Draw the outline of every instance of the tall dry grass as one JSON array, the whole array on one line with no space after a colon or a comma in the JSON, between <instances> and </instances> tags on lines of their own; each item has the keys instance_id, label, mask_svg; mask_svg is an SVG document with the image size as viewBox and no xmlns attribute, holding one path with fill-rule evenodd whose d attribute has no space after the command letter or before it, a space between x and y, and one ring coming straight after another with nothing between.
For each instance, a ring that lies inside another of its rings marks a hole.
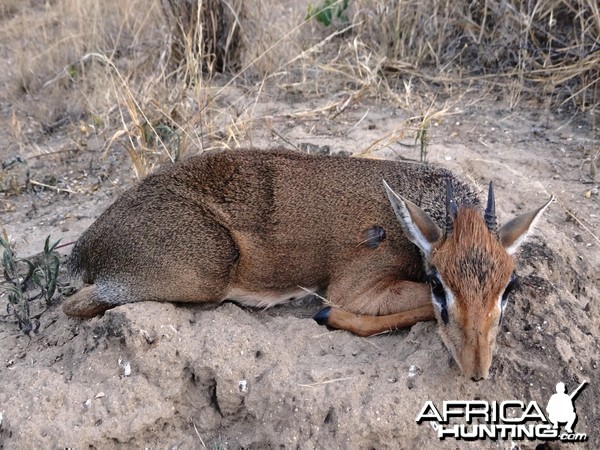
<instances>
[{"instance_id":1,"label":"tall dry grass","mask_svg":"<svg viewBox=\"0 0 600 450\"><path fill-rule=\"evenodd\" d=\"M521 92L527 91L551 96L555 104L569 103L582 110L598 107L600 100L600 6L596 0L502 0L455 1L449 0L399 0L392 2L373 0L355 0L354 7L355 34L366 47L381 58L381 69L387 73L394 72L439 82L467 82L475 80L509 88L512 103L516 104Z\"/></svg>"},{"instance_id":2,"label":"tall dry grass","mask_svg":"<svg viewBox=\"0 0 600 450\"><path fill-rule=\"evenodd\" d=\"M186 151L252 143L252 128L264 126L255 106L268 100L266 96L290 93L328 100L316 111L297 114L336 119L348 106L372 96L415 111L416 124L402 124L418 138L425 135L430 119L448 113L448 105L435 106L439 94L459 100L475 84L479 92L505 95L511 106L516 108L524 95L541 97L551 105L568 105L581 110L600 109L600 15L597 0L483 0L479 1L423 0L351 0L347 23L342 20L328 28L305 18L308 5L291 1L145 0L89 0L21 1L8 0L0 6L0 36L9 54L7 70L0 78L13 109L14 138L23 146L74 123L96 134L105 142L104 153L123 151L131 160L135 173L142 177L162 161L179 159Z\"/></svg>"},{"instance_id":3,"label":"tall dry grass","mask_svg":"<svg viewBox=\"0 0 600 450\"><path fill-rule=\"evenodd\" d=\"M19 10L0 24L0 38L11 50L7 65L6 94L10 97L18 113L32 117L46 131L52 131L56 128L89 115L102 116L114 106L115 99L111 69L101 60L89 56L94 53L102 54L131 79L136 78L134 69L151 66L154 71L160 58L158 45L148 43L162 41L157 19L161 18L158 3L139 0L125 2L61 0L54 2L24 2L18 5Z\"/></svg>"},{"instance_id":4,"label":"tall dry grass","mask_svg":"<svg viewBox=\"0 0 600 450\"><path fill-rule=\"evenodd\" d=\"M239 0L223 2L219 0L206 0L202 1L184 0L161 0L162 9L167 22L171 41L170 58L173 64L184 70L184 78L191 83L197 82L196 74L232 73L240 69L242 46L241 25L245 18L243 2Z\"/></svg>"}]
</instances>

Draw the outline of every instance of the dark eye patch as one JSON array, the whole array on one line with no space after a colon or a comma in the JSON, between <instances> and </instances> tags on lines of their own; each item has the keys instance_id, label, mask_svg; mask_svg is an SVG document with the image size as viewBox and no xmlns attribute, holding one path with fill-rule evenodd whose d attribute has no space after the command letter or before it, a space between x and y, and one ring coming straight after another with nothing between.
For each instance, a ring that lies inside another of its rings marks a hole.
<instances>
[{"instance_id":1,"label":"dark eye patch","mask_svg":"<svg viewBox=\"0 0 600 450\"><path fill-rule=\"evenodd\" d=\"M508 301L508 298L511 293L512 292L520 287L520 283L519 279L514 272L511 276L510 280L502 295L501 302L501 312L499 322L499 324L502 324L504 312L506 305Z\"/></svg>"},{"instance_id":2,"label":"dark eye patch","mask_svg":"<svg viewBox=\"0 0 600 450\"><path fill-rule=\"evenodd\" d=\"M514 272L511 276L510 280L502 295L501 304L502 310L505 307L508 300L509 295L520 286L519 280L515 273Z\"/></svg>"},{"instance_id":3,"label":"dark eye patch","mask_svg":"<svg viewBox=\"0 0 600 450\"><path fill-rule=\"evenodd\" d=\"M443 321L447 326L449 320L447 308L447 299L445 290L441 281L436 273L434 272L428 275L428 282L430 286L432 291L433 297L440 309L440 314Z\"/></svg>"}]
</instances>

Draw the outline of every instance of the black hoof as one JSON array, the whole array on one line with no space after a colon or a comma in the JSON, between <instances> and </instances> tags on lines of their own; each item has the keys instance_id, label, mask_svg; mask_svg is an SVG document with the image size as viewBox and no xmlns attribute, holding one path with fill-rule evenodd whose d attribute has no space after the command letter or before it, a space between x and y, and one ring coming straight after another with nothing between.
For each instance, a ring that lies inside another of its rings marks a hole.
<instances>
[{"instance_id":1,"label":"black hoof","mask_svg":"<svg viewBox=\"0 0 600 450\"><path fill-rule=\"evenodd\" d=\"M320 325L327 325L329 316L330 314L331 307L326 307L322 309L317 313L317 314L313 316L313 319Z\"/></svg>"}]
</instances>

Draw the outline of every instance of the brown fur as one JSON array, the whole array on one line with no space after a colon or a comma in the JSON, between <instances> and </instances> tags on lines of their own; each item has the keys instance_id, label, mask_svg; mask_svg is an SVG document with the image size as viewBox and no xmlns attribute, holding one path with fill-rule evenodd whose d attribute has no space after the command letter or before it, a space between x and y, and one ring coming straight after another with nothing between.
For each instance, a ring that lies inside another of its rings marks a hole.
<instances>
[{"instance_id":1,"label":"brown fur","mask_svg":"<svg viewBox=\"0 0 600 450\"><path fill-rule=\"evenodd\" d=\"M441 278L453 295L455 304L448 308L452 319L451 324L440 329L442 337L463 371L476 378L487 377L493 350L499 313L498 301L507 285L514 268L514 261L496 237L488 230L480 212L472 208L459 208L453 223L454 232L433 251L429 261L438 271Z\"/></svg>"},{"instance_id":2,"label":"brown fur","mask_svg":"<svg viewBox=\"0 0 600 450\"><path fill-rule=\"evenodd\" d=\"M522 241L536 220L550 203L552 198L541 208L519 216L508 222L497 233L493 191L491 183L488 196L488 204L484 217L471 206L458 206L452 192L452 182L446 185L447 224L444 232L425 212L412 202L401 197L391 189L387 189L388 196L399 221L402 225L406 235L422 251L424 266L431 279L432 287L433 311L438 321L440 335L462 370L464 374L477 380L488 377L499 323L502 312L502 301L510 280L514 265L511 255ZM368 327L373 328L374 324L371 320Z\"/></svg>"},{"instance_id":3,"label":"brown fur","mask_svg":"<svg viewBox=\"0 0 600 450\"><path fill-rule=\"evenodd\" d=\"M429 260L432 265L436 267L445 282L456 296L462 312L462 316L465 321L468 312L485 315L497 301L507 284L514 268L514 259L507 254L504 248L498 240L487 228L480 212L472 208L460 208L454 221L454 232L434 250Z\"/></svg>"},{"instance_id":4,"label":"brown fur","mask_svg":"<svg viewBox=\"0 0 600 450\"><path fill-rule=\"evenodd\" d=\"M498 311L494 304L511 274L513 263L497 239L490 234L476 208L480 205L473 189L442 168L398 162L336 157L320 157L284 150L263 151L254 149L206 153L177 163L150 176L124 194L78 239L71 256L71 267L92 285L66 300L62 309L71 316L89 317L121 304L148 300L186 302L219 302L230 299L257 306L268 306L305 293L301 288L327 291L328 301L348 314L382 317L364 317L362 330L360 317L336 316L357 334L378 332L433 317L430 288L424 284L428 267L435 266L456 298L449 327L440 323L442 337L466 374L478 377L487 375L495 333ZM444 188L447 180L453 183L457 203L471 207L461 208L454 221L454 232L446 239L442 232L446 217ZM415 243L413 222L434 248L433 253L424 258ZM502 229L503 243L520 238L528 222L521 220L516 228ZM396 194L388 200L382 180L412 202L405 202Z\"/></svg>"},{"instance_id":5,"label":"brown fur","mask_svg":"<svg viewBox=\"0 0 600 450\"><path fill-rule=\"evenodd\" d=\"M402 280L423 281L423 269L418 251L405 237L388 203L382 183L383 177L401 192L414 193L422 206L434 217L443 221L443 181L450 173L443 169L404 163L336 157L318 157L285 150L239 150L203 154L159 171L128 191L101 215L76 243L71 256L72 268L98 287L97 295L108 307L124 303L147 300L208 302L223 301L232 289L269 294L297 291L299 286L314 289L329 289L329 300L360 313L377 313L378 307L369 306L368 298L354 303L359 294L368 292L381 280L391 277ZM377 248L361 245L366 229L378 224L386 230L387 238ZM471 188L456 180L457 188L466 202L478 202ZM71 312L68 302L64 311Z\"/></svg>"}]
</instances>

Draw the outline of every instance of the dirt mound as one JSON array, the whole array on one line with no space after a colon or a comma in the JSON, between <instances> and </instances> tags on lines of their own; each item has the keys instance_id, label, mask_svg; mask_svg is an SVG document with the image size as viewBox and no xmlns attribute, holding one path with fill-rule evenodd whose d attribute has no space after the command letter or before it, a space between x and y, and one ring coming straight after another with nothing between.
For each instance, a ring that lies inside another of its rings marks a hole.
<instances>
[{"instance_id":1,"label":"dirt mound","mask_svg":"<svg viewBox=\"0 0 600 450\"><path fill-rule=\"evenodd\" d=\"M463 378L436 333L434 323L422 323L401 332L366 339L318 326L310 317L320 308L319 300L303 301L265 311L247 310L230 303L212 308L151 303L122 306L88 322L69 319L56 307L42 315L40 333L28 339L12 323L0 326L0 447L41 448L55 446L108 448L117 446L187 448L266 448L270 447L333 448L397 448L434 447L513 448L510 441L440 441L435 430L426 422L419 425L414 421L428 399L440 406L443 400L535 401L544 409L559 380L567 384L568 393L586 379L590 384L574 402L579 417L575 431L588 434L587 448L600 448L598 332L600 320L598 270L600 259L594 234L597 227L597 195L583 196L591 188L577 178L585 136L557 126L545 127L536 137L529 134L539 119L521 116L504 121L500 133L492 116L473 110L460 115L460 122L478 122L480 127L465 131L456 118L441 124L429 155L482 187L491 179L495 181L499 222L544 203L552 191L558 198L545 214L534 237L527 242L517 256L521 287L511 296L498 339L498 348L489 379L478 383ZM36 194L14 198L20 206L7 217L6 225L20 248L35 248L36 240L28 236L76 236L114 199L116 192L105 188L97 197ZM374 139L372 133L384 133L394 128L396 119L382 115L373 131L368 122L356 137L366 144ZM349 149L344 136L317 140L337 151ZM534 449L541 441L514 441L521 448ZM293 128L288 134L299 140L304 136L299 124L297 137ZM389 158L397 155L388 151L374 155ZM28 210L28 201L40 204ZM399 150L409 155L415 150Z\"/></svg>"},{"instance_id":2,"label":"dirt mound","mask_svg":"<svg viewBox=\"0 0 600 450\"><path fill-rule=\"evenodd\" d=\"M228 303L213 309L150 302L123 306L107 312L103 317L83 321L67 318L58 310L52 311L40 336L31 340L15 333L0 332L2 346L13 350L0 374L2 425L0 429L0 446L16 443L23 448L76 447L108 448L124 444L135 447L199 448L203 445L215 448L337 448L428 447L441 445L434 430L426 423L417 426L415 419L426 400L472 399L537 401L544 406L557 381L565 381L570 390L585 378L592 384L577 403L579 414L578 430L589 432L591 448L598 444L598 399L597 341L592 332L598 327L590 318L593 309L597 317L597 306L564 298L571 295L555 283L564 277L559 269L573 262L569 253L557 253L536 238L523 249L529 263L521 263L522 289L515 295L499 338L499 348L490 379L476 384L463 378L435 332L435 323L420 323L408 331L366 339L318 326L309 316L319 308L318 300L306 300L293 307L282 306L268 311L247 310ZM455 447L455 442L441 442L442 447ZM573 286L586 281L575 276ZM521 448L534 448L534 443L524 443ZM480 441L473 447L484 448Z\"/></svg>"}]
</instances>

